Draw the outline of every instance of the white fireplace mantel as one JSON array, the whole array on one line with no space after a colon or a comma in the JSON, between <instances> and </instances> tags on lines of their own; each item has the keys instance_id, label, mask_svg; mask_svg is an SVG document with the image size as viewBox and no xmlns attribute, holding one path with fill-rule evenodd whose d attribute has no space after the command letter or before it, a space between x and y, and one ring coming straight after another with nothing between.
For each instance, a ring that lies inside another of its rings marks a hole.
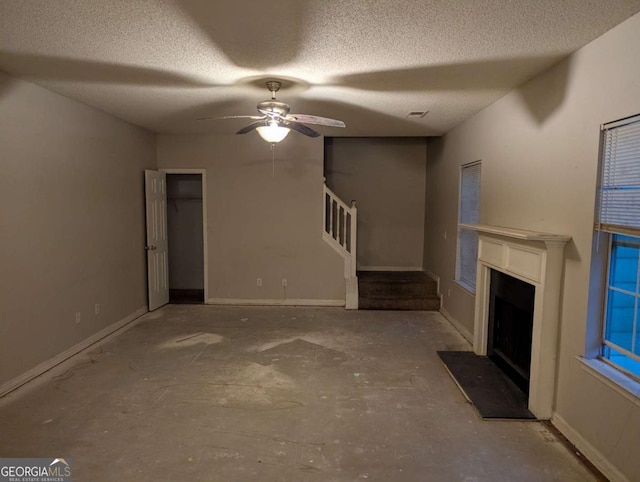
<instances>
[{"instance_id":1,"label":"white fireplace mantel","mask_svg":"<svg viewBox=\"0 0 640 482\"><path fill-rule=\"evenodd\" d=\"M565 244L571 240L570 236L485 225L459 225L464 228L477 231L479 236L474 329L474 352L479 355L487 355L489 323L489 298L490 270L494 269L534 285L535 291L528 409L539 419L549 419L553 414L557 365L557 348L560 312L560 296Z\"/></svg>"},{"instance_id":2,"label":"white fireplace mantel","mask_svg":"<svg viewBox=\"0 0 640 482\"><path fill-rule=\"evenodd\" d=\"M481 233L491 234L519 240L530 241L557 242L566 243L571 240L571 236L532 231L498 226L475 224L460 224L460 227L477 231Z\"/></svg>"}]
</instances>

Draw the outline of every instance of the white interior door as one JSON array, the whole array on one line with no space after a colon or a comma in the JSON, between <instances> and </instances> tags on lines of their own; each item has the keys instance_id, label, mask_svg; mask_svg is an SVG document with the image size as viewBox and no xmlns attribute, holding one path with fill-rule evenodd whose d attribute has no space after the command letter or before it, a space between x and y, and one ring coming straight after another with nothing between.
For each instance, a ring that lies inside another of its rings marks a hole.
<instances>
[{"instance_id":1,"label":"white interior door","mask_svg":"<svg viewBox=\"0 0 640 482\"><path fill-rule=\"evenodd\" d=\"M148 274L148 290L149 310L152 311L168 303L169 299L168 265L167 220L167 207L166 174L161 172L145 170L146 225L146 243Z\"/></svg>"}]
</instances>

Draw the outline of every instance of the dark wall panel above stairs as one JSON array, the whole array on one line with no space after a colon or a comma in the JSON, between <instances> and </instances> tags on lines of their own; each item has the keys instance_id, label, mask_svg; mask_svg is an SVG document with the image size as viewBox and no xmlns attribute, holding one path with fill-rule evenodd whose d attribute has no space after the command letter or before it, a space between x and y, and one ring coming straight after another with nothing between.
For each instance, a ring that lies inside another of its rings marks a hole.
<instances>
[{"instance_id":1,"label":"dark wall panel above stairs","mask_svg":"<svg viewBox=\"0 0 640 482\"><path fill-rule=\"evenodd\" d=\"M359 309L364 310L416 310L437 311L440 307L440 299L437 293L437 283L423 272L409 271L405 272L389 271L359 271L358 275L359 295Z\"/></svg>"}]
</instances>

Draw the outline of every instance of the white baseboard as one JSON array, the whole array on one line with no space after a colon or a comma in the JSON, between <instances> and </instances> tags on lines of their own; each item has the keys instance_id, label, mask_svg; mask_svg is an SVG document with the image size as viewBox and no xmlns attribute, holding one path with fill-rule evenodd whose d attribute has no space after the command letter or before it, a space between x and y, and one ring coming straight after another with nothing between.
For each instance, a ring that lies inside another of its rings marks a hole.
<instances>
[{"instance_id":1,"label":"white baseboard","mask_svg":"<svg viewBox=\"0 0 640 482\"><path fill-rule=\"evenodd\" d=\"M345 307L345 300L300 299L237 299L215 298L209 298L206 304L217 305L263 306L315 306L338 307Z\"/></svg>"},{"instance_id":2,"label":"white baseboard","mask_svg":"<svg viewBox=\"0 0 640 482\"><path fill-rule=\"evenodd\" d=\"M395 266L359 266L358 269L360 271L423 271L423 267L417 267Z\"/></svg>"},{"instance_id":3,"label":"white baseboard","mask_svg":"<svg viewBox=\"0 0 640 482\"><path fill-rule=\"evenodd\" d=\"M122 329L128 325L133 326L132 322L136 320L148 311L147 307L142 307L121 320L107 327L66 350L13 379L0 386L0 397L1 397L16 389L84 350L101 341L105 341Z\"/></svg>"},{"instance_id":4,"label":"white baseboard","mask_svg":"<svg viewBox=\"0 0 640 482\"><path fill-rule=\"evenodd\" d=\"M465 327L456 319L445 309L441 307L440 310L441 314L453 325L456 330L460 332L463 337L473 345L473 336L471 332Z\"/></svg>"},{"instance_id":5,"label":"white baseboard","mask_svg":"<svg viewBox=\"0 0 640 482\"><path fill-rule=\"evenodd\" d=\"M595 466L612 482L629 482L625 475L621 472L600 452L566 422L566 420L555 412L551 419L551 423Z\"/></svg>"}]
</instances>

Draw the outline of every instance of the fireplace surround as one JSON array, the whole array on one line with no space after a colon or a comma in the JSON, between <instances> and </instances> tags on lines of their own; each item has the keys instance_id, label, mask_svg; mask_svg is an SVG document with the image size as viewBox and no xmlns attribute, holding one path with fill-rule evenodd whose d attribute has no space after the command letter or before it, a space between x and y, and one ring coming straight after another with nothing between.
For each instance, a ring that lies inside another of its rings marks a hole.
<instances>
[{"instance_id":1,"label":"fireplace surround","mask_svg":"<svg viewBox=\"0 0 640 482\"><path fill-rule=\"evenodd\" d=\"M532 334L528 408L537 418L542 420L551 418L553 411L557 366L557 350L560 308L561 283L564 260L564 246L570 240L570 236L545 233L486 225L460 225L465 228L475 230L479 233L478 257L474 325L474 352L479 355L487 355L489 343L489 298L491 278L491 270L495 270L530 284L535 287Z\"/></svg>"}]
</instances>

